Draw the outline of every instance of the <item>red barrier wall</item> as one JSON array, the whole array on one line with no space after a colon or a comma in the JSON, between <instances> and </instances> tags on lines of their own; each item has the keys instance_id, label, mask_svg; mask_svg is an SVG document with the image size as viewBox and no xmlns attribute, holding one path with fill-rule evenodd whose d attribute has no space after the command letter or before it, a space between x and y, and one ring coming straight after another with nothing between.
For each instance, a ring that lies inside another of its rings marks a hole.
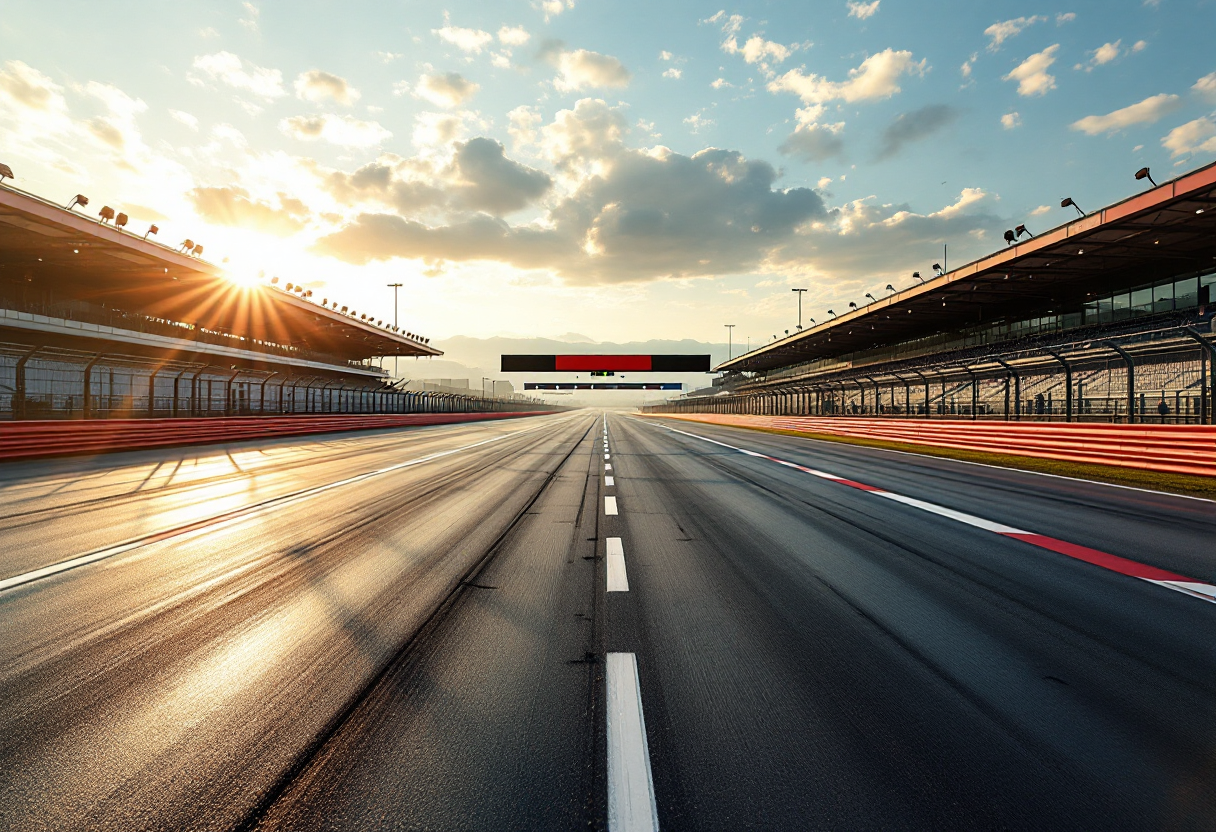
<instances>
[{"instance_id":1,"label":"red barrier wall","mask_svg":"<svg viewBox=\"0 0 1216 832\"><path fill-rule=\"evenodd\" d=\"M66 421L27 421L0 423L0 461L38 457L100 453L113 451L214 443L249 439L395 427L438 425L542 415L543 412L511 412L507 413L466 413L304 416Z\"/></svg>"},{"instance_id":2,"label":"red barrier wall","mask_svg":"<svg viewBox=\"0 0 1216 832\"><path fill-rule=\"evenodd\" d=\"M1128 467L1162 472L1216 476L1216 426L1179 425L1055 423L833 418L710 414L654 414L653 418L667 418L726 425L747 426L903 442L936 447L989 452Z\"/></svg>"}]
</instances>

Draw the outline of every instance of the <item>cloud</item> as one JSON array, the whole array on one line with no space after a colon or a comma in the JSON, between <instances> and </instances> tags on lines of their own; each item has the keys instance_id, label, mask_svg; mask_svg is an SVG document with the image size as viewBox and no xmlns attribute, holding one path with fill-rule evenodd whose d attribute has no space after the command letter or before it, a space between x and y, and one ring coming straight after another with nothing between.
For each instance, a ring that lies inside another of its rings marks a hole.
<instances>
[{"instance_id":1,"label":"cloud","mask_svg":"<svg viewBox=\"0 0 1216 832\"><path fill-rule=\"evenodd\" d=\"M545 173L506 158L502 144L487 138L475 138L463 143L457 143L448 177L450 191L457 206L465 210L482 211L497 216L519 210L545 195L552 187L552 179Z\"/></svg>"},{"instance_id":2,"label":"cloud","mask_svg":"<svg viewBox=\"0 0 1216 832\"><path fill-rule=\"evenodd\" d=\"M537 143L538 133L537 129L543 122L543 118L534 108L527 105L521 105L508 112L509 127L508 132L517 148L528 146Z\"/></svg>"},{"instance_id":3,"label":"cloud","mask_svg":"<svg viewBox=\"0 0 1216 832\"><path fill-rule=\"evenodd\" d=\"M213 224L253 229L278 236L292 236L307 226L308 212L301 202L279 194L279 205L252 198L247 190L237 187L198 187L188 192L187 197L200 217Z\"/></svg>"},{"instance_id":4,"label":"cloud","mask_svg":"<svg viewBox=\"0 0 1216 832\"><path fill-rule=\"evenodd\" d=\"M709 84L714 89L731 88L735 86L723 78L719 78Z\"/></svg>"},{"instance_id":5,"label":"cloud","mask_svg":"<svg viewBox=\"0 0 1216 832\"><path fill-rule=\"evenodd\" d=\"M1216 152L1216 122L1210 117L1201 117L1173 129L1162 140L1162 144L1174 157L1199 152L1209 153Z\"/></svg>"},{"instance_id":6,"label":"cloud","mask_svg":"<svg viewBox=\"0 0 1216 832\"><path fill-rule=\"evenodd\" d=\"M549 22L551 18L561 14L565 9L573 9L575 6L575 0L540 0L534 5L544 13L545 22Z\"/></svg>"},{"instance_id":7,"label":"cloud","mask_svg":"<svg viewBox=\"0 0 1216 832\"><path fill-rule=\"evenodd\" d=\"M663 78L676 79L680 79L682 76L682 70L675 67L670 67L662 73Z\"/></svg>"},{"instance_id":8,"label":"cloud","mask_svg":"<svg viewBox=\"0 0 1216 832\"><path fill-rule=\"evenodd\" d=\"M1053 210L1051 205L1041 205L1031 210L1030 214L1033 216L1041 216L1051 212Z\"/></svg>"},{"instance_id":9,"label":"cloud","mask_svg":"<svg viewBox=\"0 0 1216 832\"><path fill-rule=\"evenodd\" d=\"M554 81L555 88L563 92L575 91L587 88L619 88L627 86L631 78L631 74L617 58L584 49L567 51L559 47L544 50L545 56L558 68L558 74Z\"/></svg>"},{"instance_id":10,"label":"cloud","mask_svg":"<svg viewBox=\"0 0 1216 832\"><path fill-rule=\"evenodd\" d=\"M845 126L843 122L832 124L801 124L784 141L778 148L779 153L810 162L824 161L830 158L843 156L844 146L840 134Z\"/></svg>"},{"instance_id":11,"label":"cloud","mask_svg":"<svg viewBox=\"0 0 1216 832\"><path fill-rule=\"evenodd\" d=\"M238 19L238 23L244 28L253 33L259 32L259 25L260 9L250 2L242 2L242 6L246 13L246 17Z\"/></svg>"},{"instance_id":12,"label":"cloud","mask_svg":"<svg viewBox=\"0 0 1216 832\"><path fill-rule=\"evenodd\" d=\"M521 46L528 42L531 36L523 27L518 26L514 27L502 26L497 33L498 40L502 43L509 46Z\"/></svg>"},{"instance_id":13,"label":"cloud","mask_svg":"<svg viewBox=\"0 0 1216 832\"><path fill-rule=\"evenodd\" d=\"M782 44L765 40L761 35L753 35L740 48L735 37L728 38L721 45L722 50L727 53L741 55L748 64L755 64L765 62L770 60L779 63L788 58L792 50Z\"/></svg>"},{"instance_id":14,"label":"cloud","mask_svg":"<svg viewBox=\"0 0 1216 832\"><path fill-rule=\"evenodd\" d=\"M833 100L851 102L888 98L901 91L898 82L902 75L924 75L927 61L915 62L910 51L896 51L889 48L867 58L857 67L850 70L846 82L833 82L815 74L804 74L801 69L794 69L770 81L767 88L772 92L792 92L808 104L823 104Z\"/></svg>"},{"instance_id":15,"label":"cloud","mask_svg":"<svg viewBox=\"0 0 1216 832\"><path fill-rule=\"evenodd\" d=\"M1191 89L1196 93L1207 98L1216 100L1216 71L1198 79Z\"/></svg>"},{"instance_id":16,"label":"cloud","mask_svg":"<svg viewBox=\"0 0 1216 832\"><path fill-rule=\"evenodd\" d=\"M1007 130L1012 130L1022 125L1022 121L1019 113L1015 111L1002 115L1000 119L1000 122L1003 128Z\"/></svg>"},{"instance_id":17,"label":"cloud","mask_svg":"<svg viewBox=\"0 0 1216 832\"><path fill-rule=\"evenodd\" d=\"M388 64L405 56L404 53L400 53L384 51L375 51L373 54L377 60L384 64Z\"/></svg>"},{"instance_id":18,"label":"cloud","mask_svg":"<svg viewBox=\"0 0 1216 832\"><path fill-rule=\"evenodd\" d=\"M246 91L263 98L270 99L285 95L282 80L282 75L279 70L260 67L253 63L244 61L235 54L226 51L195 57L192 67L212 79L235 89Z\"/></svg>"},{"instance_id":19,"label":"cloud","mask_svg":"<svg viewBox=\"0 0 1216 832\"><path fill-rule=\"evenodd\" d=\"M872 2L861 2L858 0L848 0L847 5L849 16L864 20L870 18L878 12L880 0L872 0Z\"/></svg>"},{"instance_id":20,"label":"cloud","mask_svg":"<svg viewBox=\"0 0 1216 832\"><path fill-rule=\"evenodd\" d=\"M445 26L439 29L433 29L432 33L444 41L467 53L479 54L494 40L493 35L485 31L452 26L449 13L445 11L444 16Z\"/></svg>"},{"instance_id":21,"label":"cloud","mask_svg":"<svg viewBox=\"0 0 1216 832\"><path fill-rule=\"evenodd\" d=\"M1017 35L1030 26L1040 22L1045 22L1047 17L1039 15L1029 17L1021 17L993 24L984 30L984 34L990 38L989 51L997 51L1006 40Z\"/></svg>"},{"instance_id":22,"label":"cloud","mask_svg":"<svg viewBox=\"0 0 1216 832\"><path fill-rule=\"evenodd\" d=\"M601 99L584 98L578 101L573 109L563 109L556 114L552 123L541 128L541 150L544 158L560 171L568 175L578 177L587 173L601 171L626 149L623 140L627 130L627 122L619 110L611 107Z\"/></svg>"},{"instance_id":23,"label":"cloud","mask_svg":"<svg viewBox=\"0 0 1216 832\"><path fill-rule=\"evenodd\" d=\"M712 127L716 125L716 121L705 117L704 113L703 109L683 119L683 123L689 126L691 132L695 134L700 132L704 129Z\"/></svg>"},{"instance_id":24,"label":"cloud","mask_svg":"<svg viewBox=\"0 0 1216 832\"><path fill-rule=\"evenodd\" d=\"M1067 12L1065 13L1057 13L1055 19L1058 26L1075 21L1077 15L1073 12Z\"/></svg>"},{"instance_id":25,"label":"cloud","mask_svg":"<svg viewBox=\"0 0 1216 832\"><path fill-rule=\"evenodd\" d=\"M972 75L974 65L978 57L978 53L972 53L970 57L960 66L960 72L964 80L969 80Z\"/></svg>"},{"instance_id":26,"label":"cloud","mask_svg":"<svg viewBox=\"0 0 1216 832\"><path fill-rule=\"evenodd\" d=\"M1120 53L1121 40L1118 40L1113 43L1106 43L1091 52L1090 66L1099 66L1108 63L1118 57Z\"/></svg>"},{"instance_id":27,"label":"cloud","mask_svg":"<svg viewBox=\"0 0 1216 832\"><path fill-rule=\"evenodd\" d=\"M318 241L315 250L353 263L402 258L464 261L496 260L524 268L547 268L574 284L628 283L662 278L744 273L755 268L772 250L793 237L794 228L825 213L821 196L809 189L773 190L778 172L765 162L747 160L735 151L708 149L688 157L664 149L659 153L624 151L604 175L590 178L552 209L545 225L514 226L484 214L458 218L449 224L434 227L392 215L363 214L343 229Z\"/></svg>"},{"instance_id":28,"label":"cloud","mask_svg":"<svg viewBox=\"0 0 1216 832\"><path fill-rule=\"evenodd\" d=\"M899 115L882 131L877 158L881 160L889 158L897 154L906 144L922 140L947 127L957 119L959 114L956 108L944 104L933 104Z\"/></svg>"},{"instance_id":29,"label":"cloud","mask_svg":"<svg viewBox=\"0 0 1216 832\"><path fill-rule=\"evenodd\" d=\"M411 139L414 145L421 148L442 148L461 138L469 132L470 128L482 129L487 126L476 111L463 110L456 113L423 112L416 115L414 120L415 124Z\"/></svg>"},{"instance_id":30,"label":"cloud","mask_svg":"<svg viewBox=\"0 0 1216 832\"><path fill-rule=\"evenodd\" d=\"M479 85L454 72L433 75L423 74L412 91L415 96L426 100L437 106L448 108L459 106L479 91Z\"/></svg>"},{"instance_id":31,"label":"cloud","mask_svg":"<svg viewBox=\"0 0 1216 832\"><path fill-rule=\"evenodd\" d=\"M333 144L345 147L358 148L373 146L392 136L392 133L375 121L363 121L342 115L321 114L306 116L296 116L280 120L279 127L282 132L296 139L308 141L323 140Z\"/></svg>"},{"instance_id":32,"label":"cloud","mask_svg":"<svg viewBox=\"0 0 1216 832\"><path fill-rule=\"evenodd\" d=\"M341 204L348 207L373 204L391 208L400 216L415 217L446 206L448 197L443 188L426 180L429 168L420 171L414 162L387 153L375 161L359 168L353 173L333 171L323 174L322 188Z\"/></svg>"},{"instance_id":33,"label":"cloud","mask_svg":"<svg viewBox=\"0 0 1216 832\"><path fill-rule=\"evenodd\" d=\"M350 86L344 78L324 71L314 69L300 74L294 82L294 88L297 96L303 100L318 103L328 99L347 106L352 105L360 96L359 91Z\"/></svg>"},{"instance_id":34,"label":"cloud","mask_svg":"<svg viewBox=\"0 0 1216 832\"><path fill-rule=\"evenodd\" d=\"M1138 124L1153 123L1184 106L1180 96L1169 94L1159 94L1145 99L1137 103L1101 116L1093 115L1082 118L1070 125L1070 129L1093 135L1116 132Z\"/></svg>"},{"instance_id":35,"label":"cloud","mask_svg":"<svg viewBox=\"0 0 1216 832\"><path fill-rule=\"evenodd\" d=\"M1038 53L1032 54L1008 74L1002 77L1005 81L1018 81L1018 94L1024 97L1044 95L1056 86L1054 77L1046 71L1055 61L1055 56L1059 48L1059 44L1055 44Z\"/></svg>"},{"instance_id":36,"label":"cloud","mask_svg":"<svg viewBox=\"0 0 1216 832\"><path fill-rule=\"evenodd\" d=\"M659 56L660 60L667 61L671 61L673 58L673 53L666 50L661 51Z\"/></svg>"},{"instance_id":37,"label":"cloud","mask_svg":"<svg viewBox=\"0 0 1216 832\"><path fill-rule=\"evenodd\" d=\"M168 112L173 119L193 130L197 131L199 126L199 120L193 114L171 108Z\"/></svg>"}]
</instances>

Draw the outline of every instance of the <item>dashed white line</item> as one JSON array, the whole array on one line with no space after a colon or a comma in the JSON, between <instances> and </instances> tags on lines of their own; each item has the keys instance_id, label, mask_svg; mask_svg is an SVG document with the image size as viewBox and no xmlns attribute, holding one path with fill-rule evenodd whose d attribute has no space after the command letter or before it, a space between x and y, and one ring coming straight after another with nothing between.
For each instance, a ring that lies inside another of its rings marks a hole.
<instances>
[{"instance_id":1,"label":"dashed white line","mask_svg":"<svg viewBox=\"0 0 1216 832\"><path fill-rule=\"evenodd\" d=\"M608 653L606 657L608 824L609 832L657 832L659 825L641 699L636 657L634 653Z\"/></svg>"},{"instance_id":2,"label":"dashed white line","mask_svg":"<svg viewBox=\"0 0 1216 832\"><path fill-rule=\"evenodd\" d=\"M605 496L605 514L611 516L618 515L618 510L617 501L615 496Z\"/></svg>"},{"instance_id":3,"label":"dashed white line","mask_svg":"<svg viewBox=\"0 0 1216 832\"><path fill-rule=\"evenodd\" d=\"M607 592L628 592L629 588L623 547L621 537L609 537L606 542Z\"/></svg>"},{"instance_id":4,"label":"dashed white line","mask_svg":"<svg viewBox=\"0 0 1216 832\"><path fill-rule=\"evenodd\" d=\"M605 471L609 471L613 470L612 466L610 463L606 463L605 466Z\"/></svg>"},{"instance_id":5,"label":"dashed white line","mask_svg":"<svg viewBox=\"0 0 1216 832\"><path fill-rule=\"evenodd\" d=\"M604 459L607 460L611 459L610 458L610 455L607 453L604 454Z\"/></svg>"},{"instance_id":6,"label":"dashed white line","mask_svg":"<svg viewBox=\"0 0 1216 832\"><path fill-rule=\"evenodd\" d=\"M614 486L614 477L610 475L605 476L605 486L610 487Z\"/></svg>"}]
</instances>

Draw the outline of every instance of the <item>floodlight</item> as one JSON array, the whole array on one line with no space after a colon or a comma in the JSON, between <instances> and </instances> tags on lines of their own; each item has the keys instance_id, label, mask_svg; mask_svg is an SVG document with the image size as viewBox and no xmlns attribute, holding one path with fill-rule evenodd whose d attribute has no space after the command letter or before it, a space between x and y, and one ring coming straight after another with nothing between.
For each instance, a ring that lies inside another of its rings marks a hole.
<instances>
[{"instance_id":1,"label":"floodlight","mask_svg":"<svg viewBox=\"0 0 1216 832\"><path fill-rule=\"evenodd\" d=\"M1020 238L1021 235L1024 234L1029 237L1035 236L1030 232L1028 230L1025 225L1018 225L1015 229L1015 235Z\"/></svg>"},{"instance_id":2,"label":"floodlight","mask_svg":"<svg viewBox=\"0 0 1216 832\"><path fill-rule=\"evenodd\" d=\"M116 213L112 207L108 206L103 206L99 213L99 222L103 223L108 221L112 221L115 217Z\"/></svg>"},{"instance_id":3,"label":"floodlight","mask_svg":"<svg viewBox=\"0 0 1216 832\"><path fill-rule=\"evenodd\" d=\"M817 323L815 322L817 321L813 318L808 318L808 321L813 324Z\"/></svg>"},{"instance_id":4,"label":"floodlight","mask_svg":"<svg viewBox=\"0 0 1216 832\"><path fill-rule=\"evenodd\" d=\"M893 293L897 291L891 284L886 284L888 285L884 288L888 291Z\"/></svg>"},{"instance_id":5,"label":"floodlight","mask_svg":"<svg viewBox=\"0 0 1216 832\"><path fill-rule=\"evenodd\" d=\"M1070 206L1075 208L1078 212L1080 216L1084 217L1085 213L1079 208L1071 197L1066 197L1060 202L1060 207L1065 208Z\"/></svg>"},{"instance_id":6,"label":"floodlight","mask_svg":"<svg viewBox=\"0 0 1216 832\"><path fill-rule=\"evenodd\" d=\"M921 276L919 272L920 271L917 271L912 273L912 277L922 282L924 280Z\"/></svg>"},{"instance_id":7,"label":"floodlight","mask_svg":"<svg viewBox=\"0 0 1216 832\"><path fill-rule=\"evenodd\" d=\"M77 194L66 207L70 210L77 205L83 207L87 206L89 201L87 197L81 194Z\"/></svg>"},{"instance_id":8,"label":"floodlight","mask_svg":"<svg viewBox=\"0 0 1216 832\"><path fill-rule=\"evenodd\" d=\"M837 315L834 311L830 309L829 308L828 313L834 317L837 317Z\"/></svg>"},{"instance_id":9,"label":"floodlight","mask_svg":"<svg viewBox=\"0 0 1216 832\"><path fill-rule=\"evenodd\" d=\"M270 281L272 285L277 284L279 280L279 276L273 276Z\"/></svg>"},{"instance_id":10,"label":"floodlight","mask_svg":"<svg viewBox=\"0 0 1216 832\"><path fill-rule=\"evenodd\" d=\"M159 230L158 226L152 223L142 239L146 240L148 236L154 234L158 234Z\"/></svg>"},{"instance_id":11,"label":"floodlight","mask_svg":"<svg viewBox=\"0 0 1216 832\"><path fill-rule=\"evenodd\" d=\"M196 244L192 249L191 253L196 257L201 257L204 250L204 247L200 244Z\"/></svg>"},{"instance_id":12,"label":"floodlight","mask_svg":"<svg viewBox=\"0 0 1216 832\"><path fill-rule=\"evenodd\" d=\"M944 272L940 264L934 263L932 266L936 276L939 276L944 273Z\"/></svg>"},{"instance_id":13,"label":"floodlight","mask_svg":"<svg viewBox=\"0 0 1216 832\"><path fill-rule=\"evenodd\" d=\"M4 178L15 178L11 168L6 164L0 163L0 182L2 182Z\"/></svg>"},{"instance_id":14,"label":"floodlight","mask_svg":"<svg viewBox=\"0 0 1216 832\"><path fill-rule=\"evenodd\" d=\"M128 224L129 218L127 214L119 212L116 217L114 223L117 228L124 228Z\"/></svg>"},{"instance_id":15,"label":"floodlight","mask_svg":"<svg viewBox=\"0 0 1216 832\"><path fill-rule=\"evenodd\" d=\"M851 301L848 304L851 309L856 309L858 308L856 303Z\"/></svg>"},{"instance_id":16,"label":"floodlight","mask_svg":"<svg viewBox=\"0 0 1216 832\"><path fill-rule=\"evenodd\" d=\"M285 284L285 289L288 291L292 291L294 286L294 284L290 282L289 282Z\"/></svg>"},{"instance_id":17,"label":"floodlight","mask_svg":"<svg viewBox=\"0 0 1216 832\"><path fill-rule=\"evenodd\" d=\"M342 306L340 311L344 314L348 312L348 307L346 306Z\"/></svg>"},{"instance_id":18,"label":"floodlight","mask_svg":"<svg viewBox=\"0 0 1216 832\"><path fill-rule=\"evenodd\" d=\"M185 239L179 247L179 250L188 251L194 248L194 242L190 239Z\"/></svg>"},{"instance_id":19,"label":"floodlight","mask_svg":"<svg viewBox=\"0 0 1216 832\"><path fill-rule=\"evenodd\" d=\"M876 298L870 293L866 292L864 296L868 298L872 301L876 302Z\"/></svg>"},{"instance_id":20,"label":"floodlight","mask_svg":"<svg viewBox=\"0 0 1216 832\"><path fill-rule=\"evenodd\" d=\"M1134 174L1136 180L1142 180L1147 178L1155 188L1158 184L1152 179L1149 167L1143 167Z\"/></svg>"},{"instance_id":21,"label":"floodlight","mask_svg":"<svg viewBox=\"0 0 1216 832\"><path fill-rule=\"evenodd\" d=\"M1016 236L1013 230L1006 230L1004 233L1004 238L1007 244L1012 244L1016 242Z\"/></svg>"}]
</instances>

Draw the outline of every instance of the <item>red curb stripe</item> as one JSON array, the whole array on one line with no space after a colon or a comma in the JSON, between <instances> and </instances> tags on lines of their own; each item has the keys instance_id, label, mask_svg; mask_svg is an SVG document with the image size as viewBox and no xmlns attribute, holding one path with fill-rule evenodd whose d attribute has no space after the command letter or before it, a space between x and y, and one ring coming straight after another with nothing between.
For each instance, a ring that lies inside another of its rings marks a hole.
<instances>
[{"instance_id":1,"label":"red curb stripe","mask_svg":"<svg viewBox=\"0 0 1216 832\"><path fill-rule=\"evenodd\" d=\"M1006 534L1002 536L1013 538L1125 575L1150 581L1178 581L1190 583L1202 583L1192 578L1137 562L1115 555L1039 534L1032 533L1022 534Z\"/></svg>"}]
</instances>

